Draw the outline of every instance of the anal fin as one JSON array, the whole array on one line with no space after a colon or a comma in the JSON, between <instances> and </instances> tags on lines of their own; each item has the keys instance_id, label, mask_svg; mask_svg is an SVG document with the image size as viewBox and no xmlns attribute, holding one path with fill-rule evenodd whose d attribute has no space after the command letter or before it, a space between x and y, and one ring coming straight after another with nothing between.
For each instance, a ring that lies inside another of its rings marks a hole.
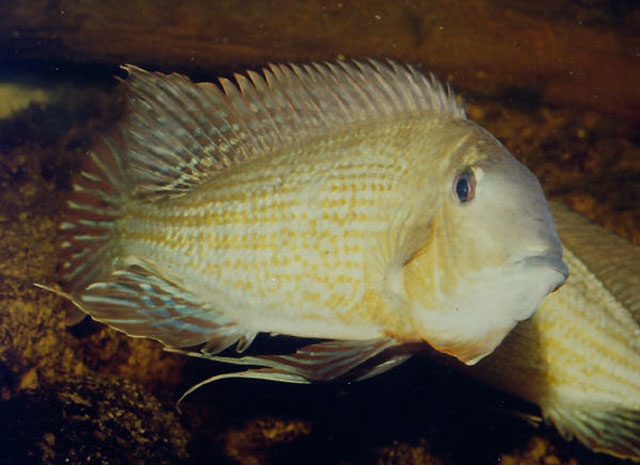
<instances>
[{"instance_id":1,"label":"anal fin","mask_svg":"<svg viewBox=\"0 0 640 465\"><path fill-rule=\"evenodd\" d=\"M329 382L341 379L360 381L380 374L402 363L412 356L414 351L399 345L397 341L389 338L359 341L327 341L304 346L291 355L270 355L237 357L228 357L203 353L169 349L169 351L214 361L238 365L247 365L257 367L244 371L219 374L202 381L185 392L180 401L199 388L209 383L228 378L244 378L303 384L315 382Z\"/></svg>"}]
</instances>

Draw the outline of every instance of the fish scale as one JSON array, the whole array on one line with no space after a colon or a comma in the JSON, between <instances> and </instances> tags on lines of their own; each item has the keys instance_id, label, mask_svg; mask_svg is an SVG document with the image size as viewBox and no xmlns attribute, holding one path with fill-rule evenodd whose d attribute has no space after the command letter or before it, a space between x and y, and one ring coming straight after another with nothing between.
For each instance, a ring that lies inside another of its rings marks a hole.
<instances>
[{"instance_id":1,"label":"fish scale","mask_svg":"<svg viewBox=\"0 0 640 465\"><path fill-rule=\"evenodd\" d=\"M159 262L171 264L172 272L182 277L186 288L206 290L213 300L233 301L238 294L254 304L245 304L241 310L250 316L236 315L249 329L280 332L291 316L325 321L326 333L321 333L315 325L312 333L299 335L325 338L340 336L344 324L350 314L356 316L364 339L380 337L383 331L376 322L375 307L363 313L361 296L367 285L361 263L364 236L368 233L385 231L390 221L378 213L375 206L395 188L391 179L401 177L403 169L389 156L369 156L366 160L338 153L334 157L326 156L320 159L284 154L283 158L296 160L295 166L281 163L281 169L273 168L266 174L255 176L256 171L239 170L235 173L226 173L221 183L216 177L187 198L181 197L160 205L132 204L127 211L120 231L126 238L123 249L142 257L154 257ZM314 197L319 198L319 208L308 208L308 178L300 173L316 176ZM268 323L250 318L266 305ZM304 280L305 292L298 292L297 283ZM233 247L223 238L234 237ZM247 290L247 282L253 283L251 291ZM342 223L347 225L342 229L335 228ZM356 164L347 160L360 160ZM310 166L302 165L308 160Z\"/></svg>"}]
</instances>

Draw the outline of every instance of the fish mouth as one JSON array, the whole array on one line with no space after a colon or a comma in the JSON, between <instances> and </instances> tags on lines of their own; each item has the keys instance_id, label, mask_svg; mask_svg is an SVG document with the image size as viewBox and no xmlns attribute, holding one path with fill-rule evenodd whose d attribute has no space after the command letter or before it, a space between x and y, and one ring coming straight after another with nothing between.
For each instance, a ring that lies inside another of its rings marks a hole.
<instances>
[{"instance_id":1,"label":"fish mouth","mask_svg":"<svg viewBox=\"0 0 640 465\"><path fill-rule=\"evenodd\" d=\"M563 284L569 276L569 269L565 262L563 261L561 256L549 254L542 254L538 255L534 255L523 258L515 262L516 265L523 265L528 267L541 268L548 268L558 272L563 278L556 288Z\"/></svg>"}]
</instances>

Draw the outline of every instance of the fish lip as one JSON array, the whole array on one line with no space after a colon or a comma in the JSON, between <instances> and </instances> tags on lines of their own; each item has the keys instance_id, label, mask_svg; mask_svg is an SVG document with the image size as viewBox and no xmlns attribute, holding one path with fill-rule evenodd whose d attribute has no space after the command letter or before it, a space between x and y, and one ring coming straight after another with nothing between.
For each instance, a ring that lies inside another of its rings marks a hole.
<instances>
[{"instance_id":1,"label":"fish lip","mask_svg":"<svg viewBox=\"0 0 640 465\"><path fill-rule=\"evenodd\" d=\"M538 255L533 255L525 257L515 262L516 265L524 265L528 266L550 268L560 273L563 277L563 282L569 277L569 271L568 267L561 256L553 254L540 254Z\"/></svg>"}]
</instances>

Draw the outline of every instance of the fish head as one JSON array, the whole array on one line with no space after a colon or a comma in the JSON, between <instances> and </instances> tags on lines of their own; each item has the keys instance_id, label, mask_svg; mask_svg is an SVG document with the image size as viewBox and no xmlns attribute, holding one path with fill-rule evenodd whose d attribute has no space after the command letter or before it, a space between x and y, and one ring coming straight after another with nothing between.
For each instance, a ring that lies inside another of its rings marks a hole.
<instances>
[{"instance_id":1,"label":"fish head","mask_svg":"<svg viewBox=\"0 0 640 465\"><path fill-rule=\"evenodd\" d=\"M429 238L425 247L405 267L406 292L415 297L412 302L414 318L429 343L438 350L453 355L470 366L492 352L517 323L530 317L546 295L561 286L568 276L568 269L562 258L562 247L544 193L535 175L512 156L495 138L478 126L472 125L442 168L440 206L431 221Z\"/></svg>"}]
</instances>

